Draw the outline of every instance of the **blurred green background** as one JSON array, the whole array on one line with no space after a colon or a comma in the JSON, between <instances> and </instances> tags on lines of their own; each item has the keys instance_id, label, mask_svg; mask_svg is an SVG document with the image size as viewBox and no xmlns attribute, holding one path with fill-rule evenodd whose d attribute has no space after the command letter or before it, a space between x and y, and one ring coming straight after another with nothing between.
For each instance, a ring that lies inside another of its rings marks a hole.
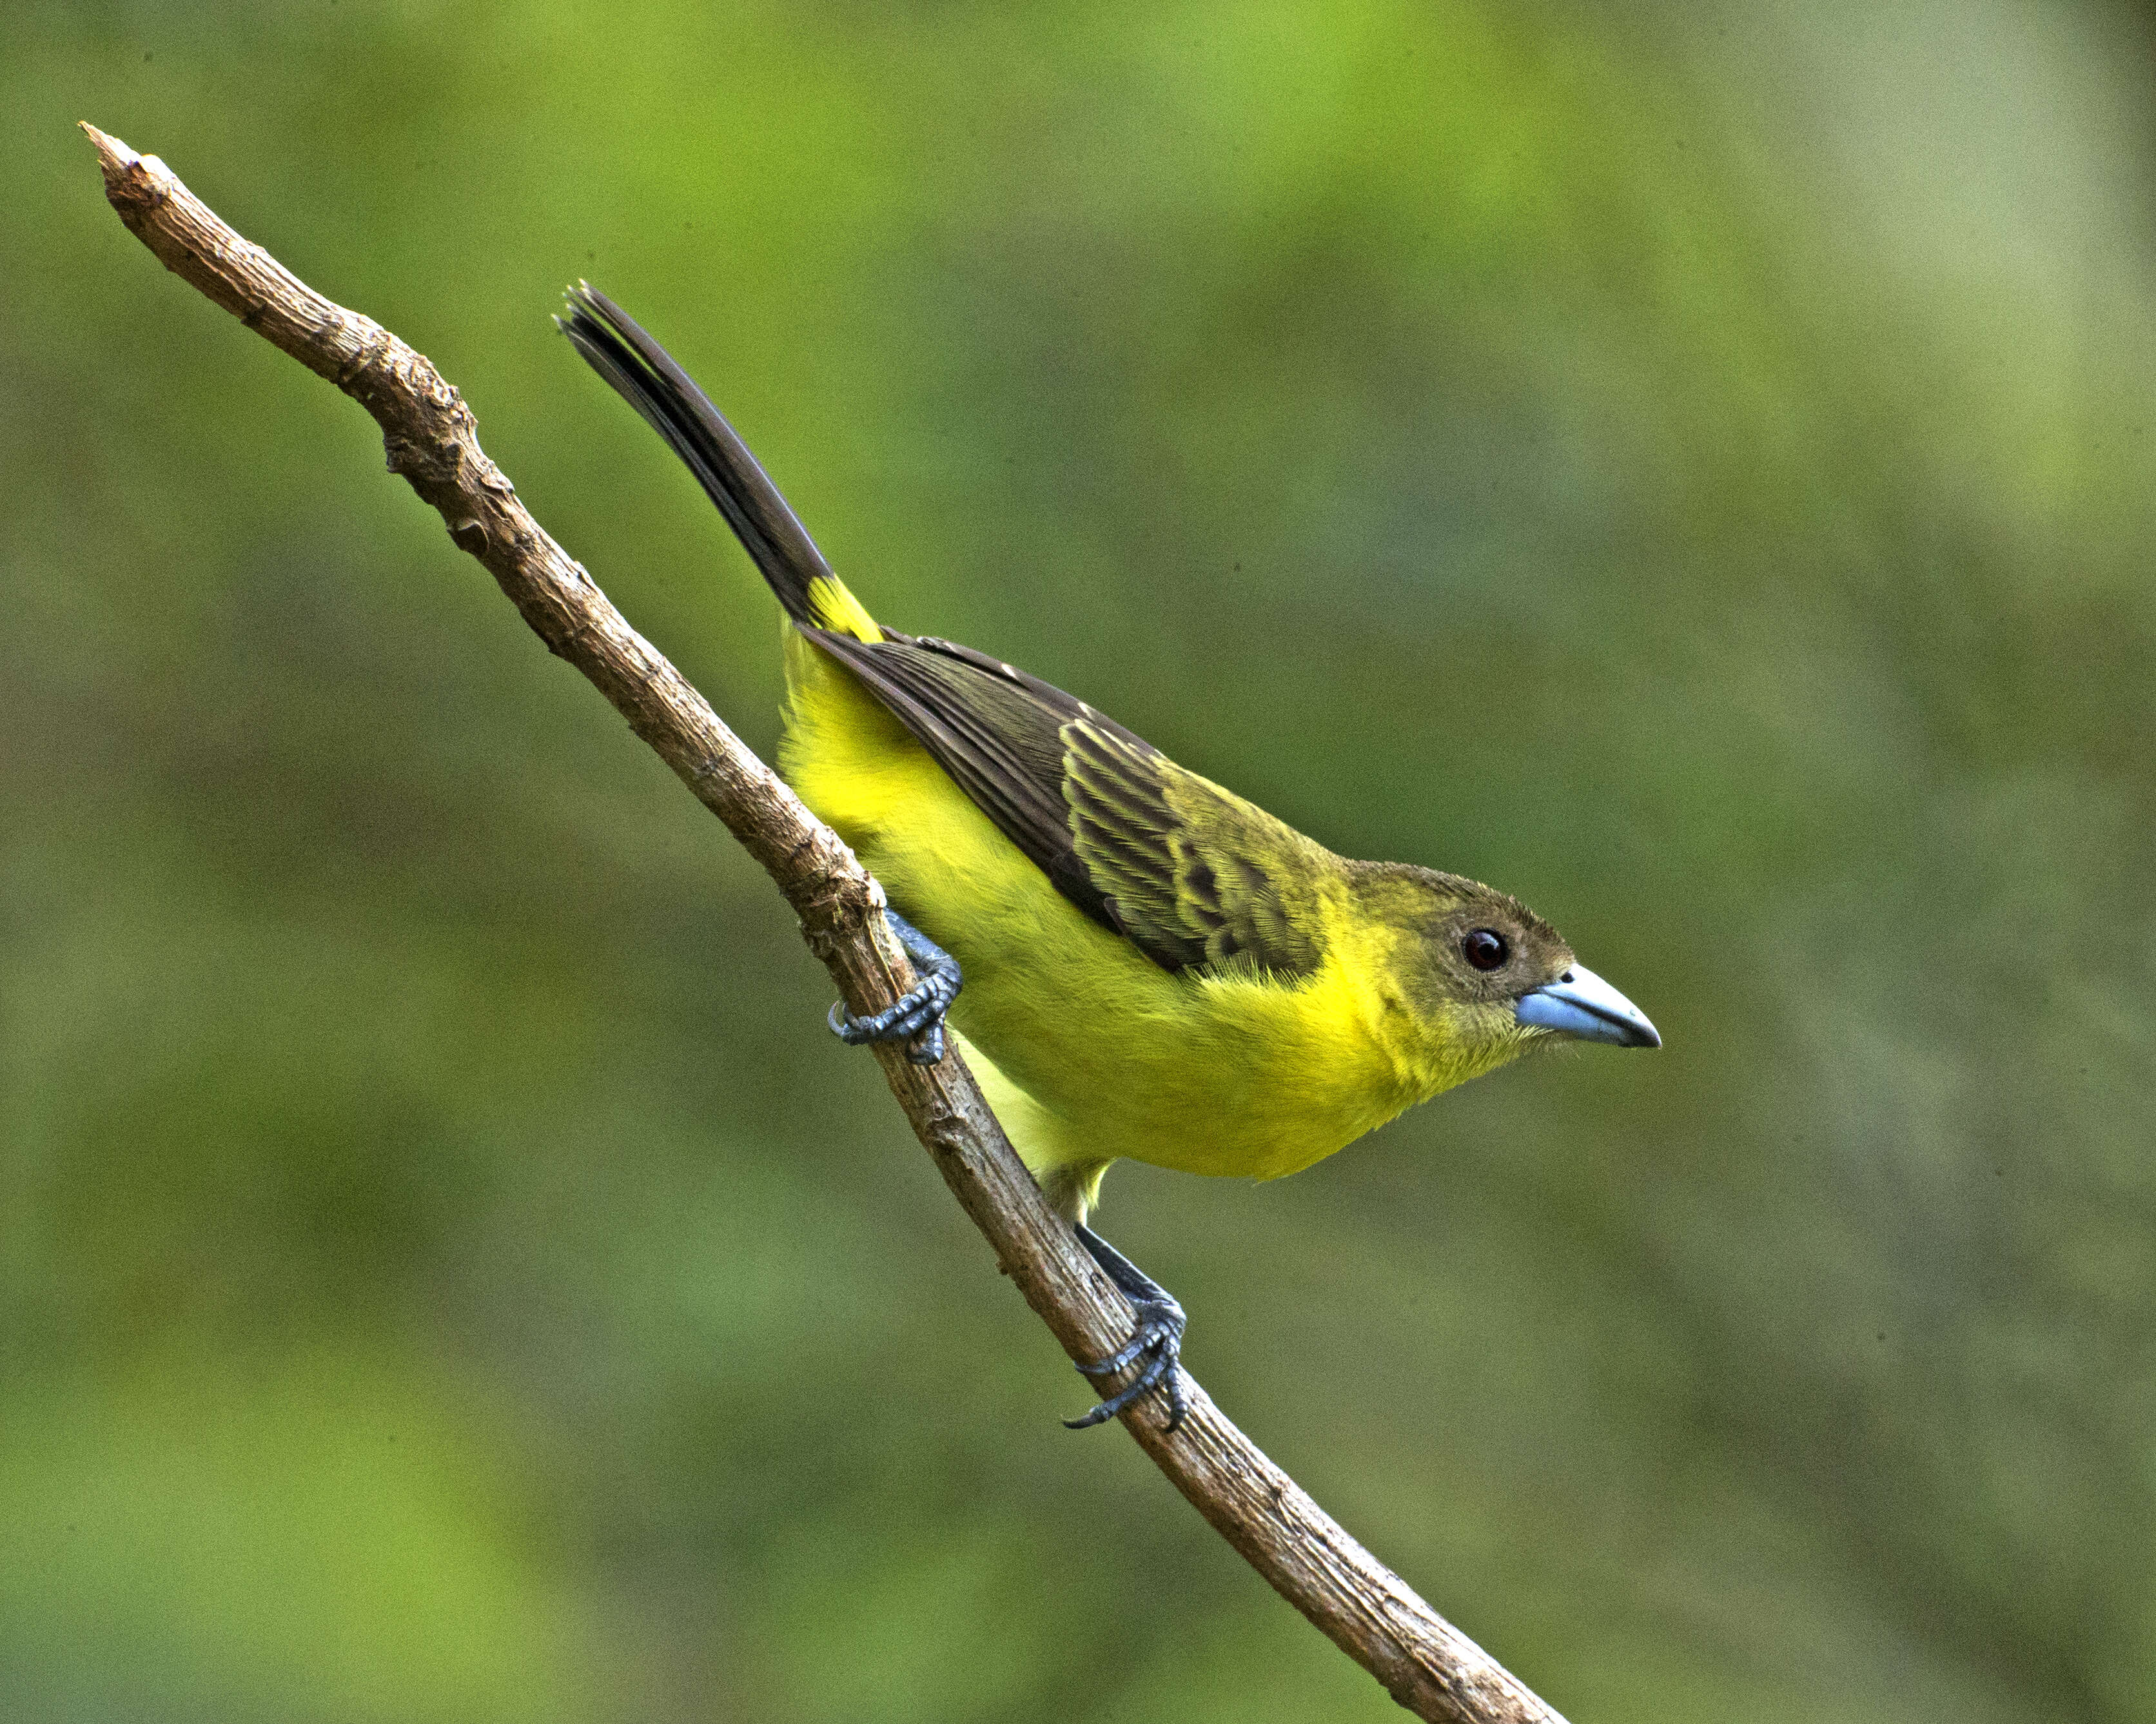
<instances>
[{"instance_id":1,"label":"blurred green background","mask_svg":"<svg viewBox=\"0 0 2156 1724\"><path fill-rule=\"evenodd\" d=\"M1657 1020L1667 1051L1531 1062L1442 1100L1300 1178L1262 1188L1119 1168L1103 1224L1194 1309L1189 1362L1229 1411L1378 1552L1578 1721L2156 1721L2156 35L2133 10L2075 3L1103 5L17 4L0 26L0 1716L90 1721L1378 1720L1391 1703L1249 1573L1119 1435L1061 1430L1086 1393L942 1191L872 1067L819 1028L829 988L767 882L577 675L551 659L383 463L365 415L162 270L105 208L80 118L158 154L251 239L434 357L540 517L761 750L776 736L775 608L687 475L550 327L559 286L588 275L670 343L738 423L864 599L895 624L986 647L1066 686L1342 851L1466 870L1525 896Z\"/></svg>"}]
</instances>

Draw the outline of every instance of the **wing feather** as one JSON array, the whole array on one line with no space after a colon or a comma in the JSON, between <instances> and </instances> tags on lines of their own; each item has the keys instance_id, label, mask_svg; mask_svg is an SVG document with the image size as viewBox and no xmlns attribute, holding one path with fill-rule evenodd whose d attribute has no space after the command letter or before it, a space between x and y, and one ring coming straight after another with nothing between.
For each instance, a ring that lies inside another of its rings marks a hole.
<instances>
[{"instance_id":1,"label":"wing feather","mask_svg":"<svg viewBox=\"0 0 2156 1724\"><path fill-rule=\"evenodd\" d=\"M1337 858L1262 810L1170 761L1148 743L1065 692L972 649L889 631L876 643L813 629L803 631L852 670L1069 901L1171 972L1256 968L1290 978L1312 973L1322 962L1317 882Z\"/></svg>"}]
</instances>

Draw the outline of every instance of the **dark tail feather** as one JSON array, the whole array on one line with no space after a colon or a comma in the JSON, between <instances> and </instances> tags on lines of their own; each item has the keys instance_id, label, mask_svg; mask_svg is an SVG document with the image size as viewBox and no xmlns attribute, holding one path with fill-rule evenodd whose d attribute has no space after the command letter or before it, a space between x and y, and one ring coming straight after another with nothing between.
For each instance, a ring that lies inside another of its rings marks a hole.
<instances>
[{"instance_id":1,"label":"dark tail feather","mask_svg":"<svg viewBox=\"0 0 2156 1724\"><path fill-rule=\"evenodd\" d=\"M823 579L843 591L808 535L734 429L667 352L610 300L584 282L567 293L568 315L555 321L587 362L661 434L700 480L796 624L817 625L809 582Z\"/></svg>"}]
</instances>

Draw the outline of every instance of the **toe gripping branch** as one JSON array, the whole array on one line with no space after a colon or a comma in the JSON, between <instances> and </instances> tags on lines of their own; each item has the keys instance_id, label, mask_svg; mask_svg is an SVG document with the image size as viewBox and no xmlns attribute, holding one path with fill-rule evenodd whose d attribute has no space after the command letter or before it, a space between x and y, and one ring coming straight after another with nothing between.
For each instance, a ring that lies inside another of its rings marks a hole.
<instances>
[{"instance_id":1,"label":"toe gripping branch","mask_svg":"<svg viewBox=\"0 0 2156 1724\"><path fill-rule=\"evenodd\" d=\"M1172 1432L1181 1424L1188 1410L1179 1367L1179 1348L1188 1320L1180 1302L1096 1233L1081 1224L1075 1229L1079 1242L1135 1306L1136 1322L1133 1335L1126 1345L1107 1358L1075 1367L1090 1378L1109 1375L1143 1358L1146 1364L1130 1383L1078 1419L1063 1421L1068 1429L1086 1429L1113 1418L1157 1386L1163 1387L1169 1408L1166 1428Z\"/></svg>"},{"instance_id":2,"label":"toe gripping branch","mask_svg":"<svg viewBox=\"0 0 2156 1724\"><path fill-rule=\"evenodd\" d=\"M1179 1348L1188 1320L1180 1302L1096 1234L1081 1224L1075 1230L1082 1246L1132 1303L1136 1321L1133 1334L1126 1345L1106 1359L1075 1367L1090 1378L1111 1375L1143 1360L1142 1367L1130 1383L1076 1419L1064 1421L1070 1429L1090 1428L1113 1418L1157 1387L1163 1388L1170 1407L1167 1429L1177 1429L1188 1411L1179 1368ZM886 922L921 978L916 986L884 1010L865 1018L853 1017L839 1002L832 1005L829 1022L834 1034L849 1045L912 1039L907 1057L915 1064L936 1065L945 1054L944 1017L963 983L957 962L896 913L886 910Z\"/></svg>"},{"instance_id":3,"label":"toe gripping branch","mask_svg":"<svg viewBox=\"0 0 2156 1724\"><path fill-rule=\"evenodd\" d=\"M963 985L958 962L894 911L884 912L892 932L921 977L916 986L884 1010L863 1018L846 1013L842 1002L833 1004L829 1020L831 1029L844 1043L855 1046L879 1041L915 1040L907 1058L918 1065L940 1063L945 1053L944 1016Z\"/></svg>"}]
</instances>

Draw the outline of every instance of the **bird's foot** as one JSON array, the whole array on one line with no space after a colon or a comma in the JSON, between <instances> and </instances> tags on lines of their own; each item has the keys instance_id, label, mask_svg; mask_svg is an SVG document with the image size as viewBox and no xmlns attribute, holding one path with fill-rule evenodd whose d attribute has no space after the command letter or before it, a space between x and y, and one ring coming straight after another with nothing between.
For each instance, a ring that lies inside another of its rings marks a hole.
<instances>
[{"instance_id":1,"label":"bird's foot","mask_svg":"<svg viewBox=\"0 0 2156 1724\"><path fill-rule=\"evenodd\" d=\"M918 1065L940 1063L945 1053L944 1018L963 983L957 962L895 912L886 910L886 921L921 979L887 1008L862 1018L847 1013L842 1003L834 1003L829 1018L830 1029L844 1043L856 1046L880 1041L913 1040L907 1058Z\"/></svg>"},{"instance_id":2,"label":"bird's foot","mask_svg":"<svg viewBox=\"0 0 2156 1724\"><path fill-rule=\"evenodd\" d=\"M1109 1375L1143 1359L1143 1367L1129 1383L1078 1419L1063 1421L1070 1429L1085 1429L1111 1419L1158 1386L1163 1388L1168 1403L1168 1430L1178 1428L1188 1411L1179 1365L1180 1344L1187 1326L1187 1316L1178 1301L1092 1230L1081 1224L1075 1229L1081 1244L1132 1303L1136 1320L1132 1336L1124 1347L1106 1359L1075 1366L1082 1374L1094 1378Z\"/></svg>"}]
</instances>

